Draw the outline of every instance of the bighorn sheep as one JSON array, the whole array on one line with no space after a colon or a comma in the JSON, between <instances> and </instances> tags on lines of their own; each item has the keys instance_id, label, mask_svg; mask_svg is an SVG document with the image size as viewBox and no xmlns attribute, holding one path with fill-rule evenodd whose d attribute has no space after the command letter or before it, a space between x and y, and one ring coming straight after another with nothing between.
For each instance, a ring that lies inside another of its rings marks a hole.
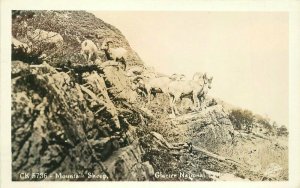
<instances>
[{"instance_id":1,"label":"bighorn sheep","mask_svg":"<svg viewBox=\"0 0 300 188\"><path fill-rule=\"evenodd\" d=\"M193 80L178 80L170 82L169 86L168 87L168 92L170 99L170 106L172 111L172 115L175 116L175 114L179 114L178 110L175 103L185 97L189 97L189 99L192 95L193 104L194 103L194 109L201 108L201 105L198 96L204 93L203 91L206 87L211 88L210 83L211 85L212 78L208 79L205 73L202 78Z\"/></svg>"},{"instance_id":2,"label":"bighorn sheep","mask_svg":"<svg viewBox=\"0 0 300 188\"><path fill-rule=\"evenodd\" d=\"M106 56L108 60L113 60L117 62L119 62L124 66L124 70L126 70L126 61L128 53L125 49L121 47L115 48L113 48L110 46L113 42L109 39L105 39L102 44L101 49L102 50L104 51Z\"/></svg>"},{"instance_id":3,"label":"bighorn sheep","mask_svg":"<svg viewBox=\"0 0 300 188\"><path fill-rule=\"evenodd\" d=\"M211 89L211 84L213 79L212 75L210 78L207 78L207 85L206 83L200 92L199 91L198 98L199 105L201 108L201 103L203 102L207 95L209 89ZM207 77L206 74L205 77Z\"/></svg>"},{"instance_id":4,"label":"bighorn sheep","mask_svg":"<svg viewBox=\"0 0 300 188\"><path fill-rule=\"evenodd\" d=\"M128 71L127 69L126 75L131 79L133 84L132 89L136 91L137 93L143 95L141 96L147 97L147 93L145 85L145 80L149 79L150 78L155 78L156 76L156 74L148 69L147 67L141 66L132 66Z\"/></svg>"},{"instance_id":5,"label":"bighorn sheep","mask_svg":"<svg viewBox=\"0 0 300 188\"><path fill-rule=\"evenodd\" d=\"M81 51L80 53L84 55L84 56L87 61L90 61L92 57L92 55L95 55L97 58L98 53L97 55L98 49L96 45L95 45L93 41L86 39L88 40L84 40L81 44Z\"/></svg>"},{"instance_id":6,"label":"bighorn sheep","mask_svg":"<svg viewBox=\"0 0 300 188\"><path fill-rule=\"evenodd\" d=\"M148 103L150 103L151 97L151 93L155 95L157 93L167 93L168 89L168 86L171 81L172 80L168 77L159 77L157 78L152 78L148 79L145 83L145 88L147 92L148 98Z\"/></svg>"},{"instance_id":7,"label":"bighorn sheep","mask_svg":"<svg viewBox=\"0 0 300 188\"><path fill-rule=\"evenodd\" d=\"M35 29L34 32L32 27L28 27L29 31L28 29L27 35L29 39L34 42L39 42L49 44L53 44L57 47L61 47L63 43L63 38L60 34L55 32L51 32L39 29Z\"/></svg>"},{"instance_id":8,"label":"bighorn sheep","mask_svg":"<svg viewBox=\"0 0 300 188\"><path fill-rule=\"evenodd\" d=\"M135 79L134 77L132 84L133 82L132 89L132 90L136 91L136 92L144 97L148 96L147 95L146 92L147 92L145 88L145 84L143 80L141 79L136 79L141 77L136 77Z\"/></svg>"},{"instance_id":9,"label":"bighorn sheep","mask_svg":"<svg viewBox=\"0 0 300 188\"><path fill-rule=\"evenodd\" d=\"M171 81L180 80L182 77L182 75L173 74L172 76L168 77L169 76L153 77L137 77L138 80L140 78L144 81L140 82L139 83L141 88L142 86L140 85L143 85L147 93L148 97L148 103L150 103L151 99L151 94L156 95L156 93L168 93L168 87Z\"/></svg>"}]
</instances>

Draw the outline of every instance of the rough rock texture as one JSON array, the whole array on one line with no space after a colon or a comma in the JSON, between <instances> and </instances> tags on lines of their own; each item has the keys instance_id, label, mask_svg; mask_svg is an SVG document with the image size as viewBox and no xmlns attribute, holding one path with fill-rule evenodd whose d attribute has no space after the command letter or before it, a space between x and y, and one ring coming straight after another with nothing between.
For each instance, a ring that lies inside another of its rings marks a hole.
<instances>
[{"instance_id":1,"label":"rough rock texture","mask_svg":"<svg viewBox=\"0 0 300 188\"><path fill-rule=\"evenodd\" d=\"M117 28L97 18L93 14L83 11L14 11L13 14L15 15L12 21L12 33L19 41L27 43L31 41L25 36L31 26L34 29L41 29L46 31L59 33L63 38L63 45L62 49L53 48L33 41L33 51L38 56L42 54L47 54L47 59L51 60L50 64L60 64L66 61L77 61L74 57L75 54L80 52L81 48L78 39L82 42L83 40L88 39L93 41L97 46L99 51L103 41L107 38L110 38L113 42L113 47L122 47L129 51L128 65L139 65L143 64L137 53L132 50L127 40ZM34 60L37 60L32 55L25 58L18 53L18 56L14 56L12 60L20 60L20 56L24 62L25 59L28 63L35 63ZM98 55L100 55L104 61L107 61L103 53ZM42 47L43 51L39 51Z\"/></svg>"},{"instance_id":2,"label":"rough rock texture","mask_svg":"<svg viewBox=\"0 0 300 188\"><path fill-rule=\"evenodd\" d=\"M140 180L138 181L146 180L150 180L152 179L154 174L154 170L152 166L149 162L142 162L141 159L143 152L143 150L140 145L136 142L128 146L120 149L113 154L107 161L105 161L104 165L107 166L107 172L116 180Z\"/></svg>"},{"instance_id":3,"label":"rough rock texture","mask_svg":"<svg viewBox=\"0 0 300 188\"><path fill-rule=\"evenodd\" d=\"M122 46L129 51L128 65L143 64L135 52L131 49L127 41L118 29L106 23L89 13L81 11L16 11L12 13L20 16L13 16L12 34L22 42L33 42L31 55L12 49L12 79L12 180L21 180L19 174L23 172L32 173L47 173L48 177L32 177L26 180L125 180L149 180L153 175L153 169L151 165L142 159L143 150L139 146L138 139L135 126L139 125L144 117L130 106L136 99L136 92L132 90L130 80L118 66L102 66L106 60L103 54L94 62L87 62L79 55L80 47L78 40L90 39L95 42L99 48L103 40L108 37L113 40L115 46ZM37 41L31 41L26 35L30 27L59 33L64 39L63 46L47 47ZM63 176L75 173L80 176L73 179ZM95 177L90 178L88 173L93 173L103 178ZM120 172L124 171L121 178Z\"/></svg>"},{"instance_id":4,"label":"rough rock texture","mask_svg":"<svg viewBox=\"0 0 300 188\"><path fill-rule=\"evenodd\" d=\"M191 111L192 102L188 99L184 100L179 108L182 115L173 119L169 118L169 104L168 95L160 93L154 97L150 104L146 104L146 97L139 95L133 82L135 74L121 69L118 62L107 60L104 54L100 51L88 63L80 52L80 42L86 39L92 40L99 48L102 42L108 38L112 39L114 46L126 48L130 54L126 62L129 70L137 68L147 71L138 55L131 49L127 41L118 29L106 23L89 13L82 11L13 11L12 34L19 41L25 43L32 43L30 52L14 48L12 43L12 113L11 117L12 169L12 180L53 180L60 181L74 180L93 181L116 180L136 181L151 180L179 180L183 181L198 180L215 180L217 176L224 175L228 178L236 178L232 175L236 173L243 179L247 176L252 180L261 179L259 172L265 169L267 180L287 179L287 145L279 142L275 144L265 135L256 133L250 134L235 130L229 118L229 109L213 98L206 98L204 102L205 109L195 112ZM38 41L31 41L26 35L30 28L59 33L63 38L63 45L59 46L46 45ZM194 150L192 146L204 148L211 153L232 157L237 161L243 159L245 164L252 165L249 169L239 169L235 166L218 159ZM34 175L24 179L19 175L24 172L29 173L48 173L41 176ZM162 174L178 173L183 172L184 176L167 177ZM265 152L271 155L266 159L258 161ZM255 171L253 167L260 167L255 174L248 170ZM156 172L161 173L159 177L155 176ZM140 71L137 75L144 75Z\"/></svg>"},{"instance_id":5,"label":"rough rock texture","mask_svg":"<svg viewBox=\"0 0 300 188\"><path fill-rule=\"evenodd\" d=\"M214 105L216 106L209 107L199 113L193 113L181 116L176 118L176 124L184 124L179 126L184 126L185 131L189 138L186 140L191 142L195 145L203 146L203 147L207 148L211 151L217 151L221 147L232 142L232 137L231 133L234 133L233 126L229 118L228 114L221 105Z\"/></svg>"},{"instance_id":6,"label":"rough rock texture","mask_svg":"<svg viewBox=\"0 0 300 188\"><path fill-rule=\"evenodd\" d=\"M110 95L116 96L117 91L108 94L105 82L95 70L90 73L86 72L83 78L83 84L73 83L68 73L58 71L46 63L30 66L30 73L17 77L13 79L12 106L12 126L13 180L19 180L18 174L23 171L28 172L44 172L50 174L58 172L63 173L79 172L83 174L87 171L92 172L96 169L107 168L100 162L109 159L110 162L105 163L110 165L111 161L121 161L131 169L135 165L134 160L138 163L142 165L141 156L142 151L137 146L137 142L134 146L129 146L132 142L137 140L135 128L131 126L124 116L116 108L109 96ZM128 180L136 180L149 179L151 175L146 172L151 172L151 165L141 166L137 165L130 173L135 173L135 170L143 171L144 179L135 175L128 175ZM114 78L112 78L108 81L116 87L121 88L118 78L122 73L115 72L106 73L105 75L114 74ZM22 73L29 68L20 61L12 64L12 69ZM120 179L114 172L109 171L108 177L112 179ZM126 116L136 113L127 110ZM112 152L121 149L116 153Z\"/></svg>"},{"instance_id":7,"label":"rough rock texture","mask_svg":"<svg viewBox=\"0 0 300 188\"><path fill-rule=\"evenodd\" d=\"M122 74L114 74L116 68L112 67L105 67L103 71L106 76L106 78L107 82L110 87L111 92L118 93L114 96L116 97L127 101L131 103L135 102L135 101L137 98L137 93L134 91L133 91L131 86L132 84L130 80L120 68L118 72L122 72Z\"/></svg>"}]
</instances>

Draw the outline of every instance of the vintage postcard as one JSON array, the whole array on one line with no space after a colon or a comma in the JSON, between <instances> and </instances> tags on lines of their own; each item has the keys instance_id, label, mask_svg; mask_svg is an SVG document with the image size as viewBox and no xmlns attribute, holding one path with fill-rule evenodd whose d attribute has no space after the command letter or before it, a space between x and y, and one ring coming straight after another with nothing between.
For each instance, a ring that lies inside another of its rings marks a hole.
<instances>
[{"instance_id":1,"label":"vintage postcard","mask_svg":"<svg viewBox=\"0 0 300 188\"><path fill-rule=\"evenodd\" d=\"M299 75L295 68L300 65L292 61L298 58L294 54L296 46L291 41L295 35L291 30L297 30L295 23L297 11L291 13L288 2L287 8L271 11L260 9L254 10L190 9L167 9L163 3L161 9L109 9L92 9L82 7L78 9L34 8L11 7L3 17L8 43L1 44L7 57L1 58L1 127L5 126L2 142L9 143L1 153L1 173L8 187L20 187L29 183L31 187L59 182L64 187L71 181L76 186L82 185L83 181L89 181L96 185L113 181L132 182L163 182L165 186L174 182L194 182L193 185L214 186L209 182L226 183L266 185L298 187L300 183L293 165L298 163L293 156L297 155L292 130L300 131L295 122L298 118L291 100L300 102L295 88ZM4 162L8 170L3 169Z\"/></svg>"}]
</instances>

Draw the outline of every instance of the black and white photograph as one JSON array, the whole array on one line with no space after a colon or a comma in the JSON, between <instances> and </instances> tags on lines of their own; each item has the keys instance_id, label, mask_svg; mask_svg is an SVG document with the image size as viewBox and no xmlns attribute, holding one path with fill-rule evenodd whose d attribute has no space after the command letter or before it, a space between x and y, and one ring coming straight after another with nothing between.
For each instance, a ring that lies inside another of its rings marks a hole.
<instances>
[{"instance_id":1,"label":"black and white photograph","mask_svg":"<svg viewBox=\"0 0 300 188\"><path fill-rule=\"evenodd\" d=\"M179 182L195 182L201 186L201 182L234 182L289 183L295 158L291 158L291 144L297 142L290 136L295 125L294 100L295 85L291 78L295 73L291 68L292 54L295 50L291 46L291 14L287 11L246 11L182 10L69 10L47 9L13 9L9 11L9 42L6 46L11 53L7 55L10 61L1 63L9 67L5 72L10 76L5 83L1 79L1 94L10 91L7 99L1 98L1 112L6 111L7 116L0 116L9 119L10 125L4 124L7 138L2 138L1 142L9 143L5 152L1 150L1 165L4 160L9 169L5 174L15 186L23 182L37 183L66 182L162 182L166 183ZM9 89L2 90L3 85Z\"/></svg>"}]
</instances>

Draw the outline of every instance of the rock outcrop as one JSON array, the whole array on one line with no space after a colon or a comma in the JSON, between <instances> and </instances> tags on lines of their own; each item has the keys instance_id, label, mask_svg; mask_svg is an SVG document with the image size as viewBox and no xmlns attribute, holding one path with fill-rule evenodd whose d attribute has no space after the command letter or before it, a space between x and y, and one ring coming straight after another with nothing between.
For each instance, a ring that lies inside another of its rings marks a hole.
<instances>
[{"instance_id":1,"label":"rock outcrop","mask_svg":"<svg viewBox=\"0 0 300 188\"><path fill-rule=\"evenodd\" d=\"M25 44L32 42L32 53L12 48L12 79L12 172L13 180L25 180L20 178L21 172L32 173L45 173L49 176L38 177L33 176L26 180L40 180L44 179L53 180L84 180L149 180L153 175L153 169L151 165L142 159L143 150L139 145L135 126L141 123L141 118L146 119L143 115L129 107L136 99L137 92L133 91L130 80L118 66L104 66L105 56L100 54L100 60L93 62L86 62L79 56L80 46L77 39L89 38L99 45L108 37L114 41L114 45L126 48L129 52L128 65L143 64L139 57L130 47L127 41L119 30L97 18L89 13L81 11L15 11L13 22L13 35ZM42 43L27 36L28 30L37 29L57 33L62 36L64 45L60 46L47 47ZM77 177L68 177L75 172ZM90 174L100 175L90 177Z\"/></svg>"},{"instance_id":2,"label":"rock outcrop","mask_svg":"<svg viewBox=\"0 0 300 188\"><path fill-rule=\"evenodd\" d=\"M146 161L141 161L142 150L138 146L138 138L133 124L138 124L137 120L131 124L130 116L140 117L140 115L127 109L122 110L122 105L117 103L118 99L127 100L127 96L131 95L129 87L126 83L126 78L114 68L114 72L112 69L103 70L103 74L107 75L107 80L99 76L101 74L95 70L88 72L82 73L82 84L74 83L68 73L58 71L46 63L35 65L26 66L26 64L19 61L17 62L12 62L13 75L17 74L20 76L13 78L12 107L12 140L13 162L13 179L18 180L19 178L18 174L24 171L31 173L40 172L44 172L50 175L58 172L67 174L75 171L85 175L85 171L92 172L101 169L112 180L121 180L120 175L116 175L117 167L110 167L114 164L112 161L123 161L129 173L144 174L143 178L136 175L128 175L127 180L145 180L150 178L152 174L146 172L152 172L151 165L142 165ZM109 90L108 85L119 89ZM127 95L119 95L126 92ZM107 160L108 158L109 162L101 163Z\"/></svg>"},{"instance_id":3,"label":"rock outcrop","mask_svg":"<svg viewBox=\"0 0 300 188\"><path fill-rule=\"evenodd\" d=\"M224 144L228 144L232 142L232 138L233 139L231 135L234 131L231 122L228 117L228 113L227 113L223 110L222 106L216 106L209 108L203 112L202 112L200 117L195 121L191 123L190 129L191 133L193 136L192 140L196 141L195 145L199 145L208 148L213 151L218 151L219 147L224 147Z\"/></svg>"}]
</instances>

